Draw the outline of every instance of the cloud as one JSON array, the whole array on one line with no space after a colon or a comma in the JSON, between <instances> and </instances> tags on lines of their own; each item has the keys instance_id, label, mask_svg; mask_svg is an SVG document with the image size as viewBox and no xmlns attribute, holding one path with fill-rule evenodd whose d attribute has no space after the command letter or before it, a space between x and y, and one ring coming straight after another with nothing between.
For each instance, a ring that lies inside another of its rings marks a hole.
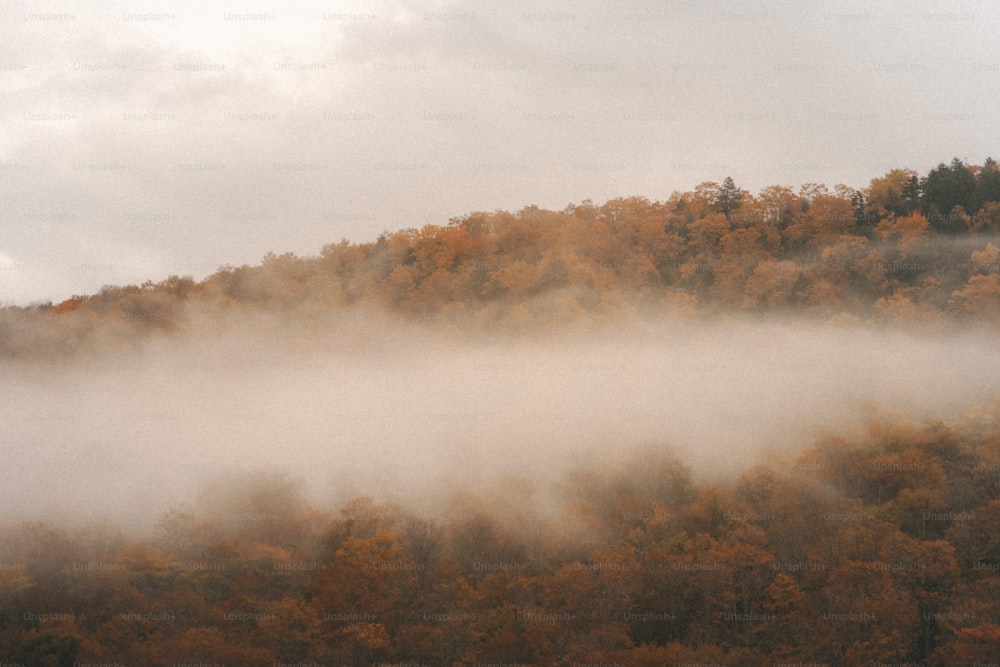
<instances>
[{"instance_id":1,"label":"cloud","mask_svg":"<svg viewBox=\"0 0 1000 667\"><path fill-rule=\"evenodd\" d=\"M397 499L412 507L431 508L454 489L477 489L509 476L527 479L544 495L571 469L612 467L646 447L669 448L701 476L737 474L752 464L809 446L820 433L850 433L870 417L893 413L917 419L954 419L998 392L996 345L987 334L929 335L899 330L737 320L706 325L674 318L623 321L605 331L459 341L370 316L340 314L312 330L288 317L233 317L223 331L197 323L180 339L152 344L139 352L126 344L99 361L70 368L29 369L2 374L0 411L6 460L0 483L0 504L9 516L84 519L141 525L153 521L169 508L192 499L202 484L237 471L272 471L303 481L311 500L331 507L360 495Z\"/></svg>"}]
</instances>

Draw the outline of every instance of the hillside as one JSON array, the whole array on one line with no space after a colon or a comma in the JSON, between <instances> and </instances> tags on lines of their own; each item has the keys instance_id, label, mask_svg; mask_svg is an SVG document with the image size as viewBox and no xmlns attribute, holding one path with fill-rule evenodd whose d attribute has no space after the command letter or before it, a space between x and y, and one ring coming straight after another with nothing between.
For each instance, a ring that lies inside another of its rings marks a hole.
<instances>
[{"instance_id":1,"label":"hillside","mask_svg":"<svg viewBox=\"0 0 1000 667\"><path fill-rule=\"evenodd\" d=\"M662 665L704 661L734 665L987 664L1000 644L1000 538L1000 436L995 425L972 418L962 424L876 424L859 440L827 439L793 458L754 468L725 488L701 483L667 453L651 453L600 471L582 469L566 480L559 515L546 519L532 507L532 486L506 483L455 497L446 518L428 519L400 506L360 497L334 511L308 507L296 482L275 474L239 475L204 492L194 510L166 512L150 537L129 540L113 530L68 531L35 522L8 527L0 535L0 649L10 662L39 666L69 655L78 662L165 665L184 663L260 666L282 663L339 665L406 664Z\"/></svg>"},{"instance_id":2,"label":"hillside","mask_svg":"<svg viewBox=\"0 0 1000 667\"><path fill-rule=\"evenodd\" d=\"M749 665L986 665L1000 654L1000 205L1000 170L954 161L923 176L901 168L874 179L863 191L812 184L747 193L728 179L654 201L633 197L552 210L473 212L442 225L385 233L370 243L330 243L313 257L269 254L256 266L224 267L202 280L177 276L50 303L0 309L0 665L350 665Z\"/></svg>"},{"instance_id":3,"label":"hillside","mask_svg":"<svg viewBox=\"0 0 1000 667\"><path fill-rule=\"evenodd\" d=\"M843 186L770 187L753 196L731 182L701 184L692 192L674 192L667 200L615 199L598 206L588 201L555 212L530 205L516 212L471 213L444 224L384 233L374 242L328 244L314 257L269 253L258 266L223 267L200 282L175 275L159 282L113 287L58 303L0 310L0 355L6 358L60 357L117 340L136 341L151 333L183 330L194 314L219 319L235 313L295 313L319 319L354 308L372 308L410 320L458 323L465 327L519 331L536 326L602 320L627 312L786 314L823 319L845 316L871 321L947 325L970 320L996 326L1000 318L1000 171L991 159L982 166L967 166L956 159L920 177L913 170L893 169L859 192Z\"/></svg>"}]
</instances>

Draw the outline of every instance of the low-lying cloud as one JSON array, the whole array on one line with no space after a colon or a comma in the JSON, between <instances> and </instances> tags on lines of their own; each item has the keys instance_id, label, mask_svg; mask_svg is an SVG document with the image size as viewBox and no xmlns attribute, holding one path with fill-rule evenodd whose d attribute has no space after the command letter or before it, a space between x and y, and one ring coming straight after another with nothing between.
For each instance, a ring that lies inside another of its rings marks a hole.
<instances>
[{"instance_id":1,"label":"low-lying cloud","mask_svg":"<svg viewBox=\"0 0 1000 667\"><path fill-rule=\"evenodd\" d=\"M66 368L9 366L0 375L0 418L5 464L0 475L0 521L26 517L150 526L168 509L193 501L208 483L234 473L264 470L303 481L309 501L331 509L354 496L393 499L428 512L456 489L494 488L505 479L527 479L543 498L568 471L614 465L641 448L667 446L699 475L726 476L811 443L821 432L848 432L876 413L948 420L1000 391L1000 350L992 333L920 334L860 325L830 325L735 319L705 323L656 315L589 332L565 331L536 336L454 337L364 317L310 331L279 319L232 323L223 331L194 328L184 338L147 345L140 353L110 355Z\"/></svg>"}]
</instances>

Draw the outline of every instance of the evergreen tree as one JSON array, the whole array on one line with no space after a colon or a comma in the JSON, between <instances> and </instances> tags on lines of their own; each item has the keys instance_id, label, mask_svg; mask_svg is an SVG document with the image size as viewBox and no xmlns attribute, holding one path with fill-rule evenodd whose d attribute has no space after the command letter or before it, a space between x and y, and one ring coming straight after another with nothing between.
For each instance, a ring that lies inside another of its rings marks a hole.
<instances>
[{"instance_id":1,"label":"evergreen tree","mask_svg":"<svg viewBox=\"0 0 1000 667\"><path fill-rule=\"evenodd\" d=\"M907 214L917 211L921 211L922 207L922 185L920 179L915 175L911 176L903 191L904 205Z\"/></svg>"},{"instance_id":2,"label":"evergreen tree","mask_svg":"<svg viewBox=\"0 0 1000 667\"><path fill-rule=\"evenodd\" d=\"M977 210L984 202L1000 202L1000 166L991 158L987 158L977 178L975 193L975 203Z\"/></svg>"},{"instance_id":3,"label":"evergreen tree","mask_svg":"<svg viewBox=\"0 0 1000 667\"><path fill-rule=\"evenodd\" d=\"M714 206L717 211L722 213L729 219L732 211L741 207L743 196L743 191L736 186L732 178L727 176L719 190Z\"/></svg>"},{"instance_id":4,"label":"evergreen tree","mask_svg":"<svg viewBox=\"0 0 1000 667\"><path fill-rule=\"evenodd\" d=\"M925 208L933 229L940 232L953 233L963 231L964 225L956 224L956 220L951 211L957 206L963 207L966 212L975 212L974 201L976 186L976 179L966 165L956 156L949 166L941 163L928 174L924 187L924 196Z\"/></svg>"}]
</instances>

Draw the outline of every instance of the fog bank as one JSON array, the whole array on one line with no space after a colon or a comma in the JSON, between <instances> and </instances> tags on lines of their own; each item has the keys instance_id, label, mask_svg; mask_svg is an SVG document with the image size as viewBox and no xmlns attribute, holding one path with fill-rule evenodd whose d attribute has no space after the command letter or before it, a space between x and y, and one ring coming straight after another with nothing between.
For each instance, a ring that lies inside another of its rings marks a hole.
<instances>
[{"instance_id":1,"label":"fog bank","mask_svg":"<svg viewBox=\"0 0 1000 667\"><path fill-rule=\"evenodd\" d=\"M729 475L783 451L809 445L819 433L849 431L874 413L892 412L916 418L951 418L1000 392L1000 347L989 333L937 335L855 326L738 321L706 325L678 319L650 318L596 331L469 341L359 318L321 334L263 319L234 324L224 331L195 329L181 340L150 345L139 355L120 355L60 369L10 365L0 369L0 438L6 464L0 470L0 520L39 518L149 526L172 507L191 502L208 482L234 472L265 470L303 481L309 500L330 508L360 494L395 500L426 511L454 490L496 486L504 478L528 478L544 504L545 492L569 470L609 465L646 446L668 446L699 475Z\"/></svg>"}]
</instances>

